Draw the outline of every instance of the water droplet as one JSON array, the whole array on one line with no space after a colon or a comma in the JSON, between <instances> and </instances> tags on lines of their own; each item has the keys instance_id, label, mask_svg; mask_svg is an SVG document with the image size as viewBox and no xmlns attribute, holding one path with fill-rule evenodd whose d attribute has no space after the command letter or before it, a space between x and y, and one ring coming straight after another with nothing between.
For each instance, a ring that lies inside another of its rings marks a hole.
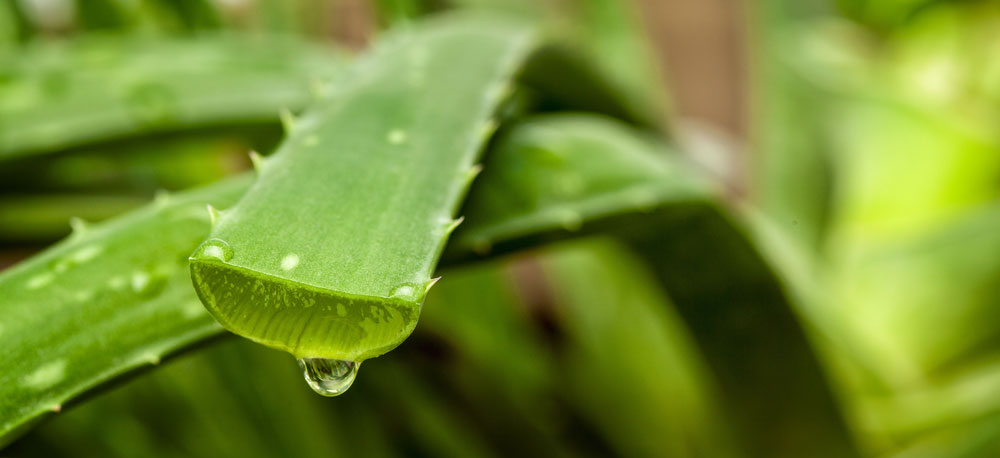
<instances>
[{"instance_id":1,"label":"water droplet","mask_svg":"<svg viewBox=\"0 0 1000 458\"><path fill-rule=\"evenodd\" d=\"M33 390L41 390L49 388L62 381L65 377L67 361L63 359L60 359L42 364L29 374L22 378L22 385Z\"/></svg>"},{"instance_id":2,"label":"water droplet","mask_svg":"<svg viewBox=\"0 0 1000 458\"><path fill-rule=\"evenodd\" d=\"M166 285L166 277L141 271L134 271L130 281L133 292L143 297L152 297L159 293Z\"/></svg>"},{"instance_id":3,"label":"water droplet","mask_svg":"<svg viewBox=\"0 0 1000 458\"><path fill-rule=\"evenodd\" d=\"M89 245L74 252L70 257L74 264L81 264L89 261L93 259L103 252L103 246L95 245Z\"/></svg>"},{"instance_id":4,"label":"water droplet","mask_svg":"<svg viewBox=\"0 0 1000 458\"><path fill-rule=\"evenodd\" d=\"M355 380L360 363L355 362L322 358L299 358L298 363L303 372L304 378L311 389L320 395L330 397L337 396L347 391Z\"/></svg>"},{"instance_id":5,"label":"water droplet","mask_svg":"<svg viewBox=\"0 0 1000 458\"><path fill-rule=\"evenodd\" d=\"M415 301L417 298L417 292L422 290L422 285L414 283L403 283L395 288L390 294L390 297L400 299L407 301Z\"/></svg>"},{"instance_id":6,"label":"water droplet","mask_svg":"<svg viewBox=\"0 0 1000 458\"><path fill-rule=\"evenodd\" d=\"M138 293L144 289L149 283L151 278L149 274L141 271L137 271L132 274L131 283L133 290Z\"/></svg>"},{"instance_id":7,"label":"water droplet","mask_svg":"<svg viewBox=\"0 0 1000 458\"><path fill-rule=\"evenodd\" d=\"M28 280L26 285L27 289L36 289L40 288L44 286L52 281L54 277L51 273L44 273L35 276Z\"/></svg>"},{"instance_id":8,"label":"water droplet","mask_svg":"<svg viewBox=\"0 0 1000 458\"><path fill-rule=\"evenodd\" d=\"M299 264L300 260L298 255L294 253L290 253L281 260L281 268L286 271L289 271L293 269Z\"/></svg>"},{"instance_id":9,"label":"water droplet","mask_svg":"<svg viewBox=\"0 0 1000 458\"><path fill-rule=\"evenodd\" d=\"M407 140L407 135L405 131L398 129L392 129L387 135L387 141L391 144L395 145L399 145L403 143Z\"/></svg>"},{"instance_id":10,"label":"water droplet","mask_svg":"<svg viewBox=\"0 0 1000 458\"><path fill-rule=\"evenodd\" d=\"M191 260L200 259L213 258L225 262L231 260L234 254L233 249L225 241L218 239L209 239L202 243L191 256Z\"/></svg>"}]
</instances>

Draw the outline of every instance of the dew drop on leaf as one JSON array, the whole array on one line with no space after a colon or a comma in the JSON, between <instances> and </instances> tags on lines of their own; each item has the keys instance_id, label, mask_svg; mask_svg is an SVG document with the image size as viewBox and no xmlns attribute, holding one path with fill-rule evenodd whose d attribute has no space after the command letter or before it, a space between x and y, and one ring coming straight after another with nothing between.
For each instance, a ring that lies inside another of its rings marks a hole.
<instances>
[{"instance_id":1,"label":"dew drop on leaf","mask_svg":"<svg viewBox=\"0 0 1000 458\"><path fill-rule=\"evenodd\" d=\"M344 393L350 388L357 374L360 363L355 362L322 358L299 358L298 363L303 372L304 378L311 389L322 396L333 397Z\"/></svg>"},{"instance_id":2,"label":"dew drop on leaf","mask_svg":"<svg viewBox=\"0 0 1000 458\"><path fill-rule=\"evenodd\" d=\"M156 296L162 291L166 284L166 277L153 273L141 271L137 271L132 274L130 282L133 292L137 294L141 297L147 298Z\"/></svg>"},{"instance_id":3,"label":"dew drop on leaf","mask_svg":"<svg viewBox=\"0 0 1000 458\"><path fill-rule=\"evenodd\" d=\"M225 262L230 260L233 256L233 251L229 244L222 240L218 239L209 239L202 243L191 256L192 259L199 259L214 258Z\"/></svg>"}]
</instances>

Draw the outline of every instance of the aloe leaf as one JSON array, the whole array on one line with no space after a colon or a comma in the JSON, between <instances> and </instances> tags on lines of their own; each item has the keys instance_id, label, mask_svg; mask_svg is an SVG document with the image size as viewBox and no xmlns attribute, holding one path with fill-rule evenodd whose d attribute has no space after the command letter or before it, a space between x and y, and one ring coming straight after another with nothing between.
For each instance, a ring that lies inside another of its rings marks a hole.
<instances>
[{"instance_id":1,"label":"aloe leaf","mask_svg":"<svg viewBox=\"0 0 1000 458\"><path fill-rule=\"evenodd\" d=\"M160 189L175 191L210 184L251 166L247 150L268 151L280 140L280 127L276 124L272 126L254 126L251 132L244 132L244 127L232 133L213 130L208 134L189 134L147 137L77 149L42 157L32 156L4 162L0 168L0 192L7 194L75 192L80 193L138 193L150 195Z\"/></svg>"},{"instance_id":2,"label":"aloe leaf","mask_svg":"<svg viewBox=\"0 0 1000 458\"><path fill-rule=\"evenodd\" d=\"M679 208L704 200L711 189L700 180L690 177L682 163L658 162L669 157L658 143L617 122L593 115L569 115L537 118L515 128L499 144L490 158L485 176L478 181L466 209L471 223L465 236L456 236L451 251L456 259L469 258L462 250L484 249L490 242L524 246L515 239L540 241L553 236L566 236L565 228L590 227L590 221L609 216L635 214L641 221L660 204L674 202ZM151 257L145 250L167 250L148 246L143 237L149 232L192 241L203 239L208 230L207 225L176 225L161 218L156 226L144 226L143 231L132 231L129 223L139 217L129 216L107 223L119 233L108 230L101 236L136 250L129 264L90 272L131 272ZM137 296L117 305L123 308L140 304L164 326L183 326L184 316L156 313L161 309L169 311L183 308L193 314L202 309L190 309L192 292L187 284L171 279L160 294L174 300L160 299L149 301ZM80 246L71 240L69 249L61 245L41 257L0 276L0 289L20 290L27 276L45 274L49 260L64 256ZM32 302L4 306L41 320L53 314L71 315L94 314L89 309L95 301L66 303L46 314L38 310ZM76 360L64 355L65 348L21 340L21 335L6 333L2 337L17 343L18 355L43 349L74 364ZM79 354L81 359L101 366L102 378L89 376L86 386L108 379L130 367L114 361L89 360L87 354ZM4 413L5 436L10 437L10 428L39 415L44 409ZM52 338L52 342L92 342L94 334L58 329L61 338ZM35 393L27 404L49 407L68 398L72 393L55 400L45 392ZM143 335L147 342L158 342L165 349L178 347L171 333ZM39 299L69 294L54 282L38 290ZM246 185L245 181L222 186L231 199L242 192ZM172 254L162 254L163 260L180 258L191 248L178 244ZM177 197L178 201L191 202L188 211L195 212L198 205L208 199ZM111 329L132 329L130 321L110 320ZM122 343L116 350L130 354L144 349ZM497 217L485 210L476 211L477 205L493 206ZM30 366L12 373L21 378L32 370ZM195 328L211 321L202 314L205 321L191 321ZM98 283L110 282L115 276L101 277ZM489 189L504 197L489 197ZM18 394L17 385L4 384ZM157 215L156 210L144 210L144 214ZM526 194L513 193L512 189L524 189ZM220 331L213 325L211 333Z\"/></svg>"},{"instance_id":3,"label":"aloe leaf","mask_svg":"<svg viewBox=\"0 0 1000 458\"><path fill-rule=\"evenodd\" d=\"M35 257L4 272L0 279L0 295L3 299L0 335L5 343L0 359L0 388L0 443L4 443L44 414L60 410L62 404L97 385L140 366L158 362L167 353L221 331L218 325L206 314L190 290L185 253L199 244L210 228L204 205L208 202L221 206L234 202L247 185L248 178L230 180L211 188L159 199L158 203L103 224L79 228L73 236ZM80 323L87 322L85 333Z\"/></svg>"},{"instance_id":4,"label":"aloe leaf","mask_svg":"<svg viewBox=\"0 0 1000 458\"><path fill-rule=\"evenodd\" d=\"M250 166L246 153L251 142L241 136L214 134L209 136L201 135L170 136L163 138L73 150L64 154L47 155L43 158L33 156L5 162L0 169L0 241L53 242L69 234L71 228L65 223L72 217L94 222L103 220L144 204L158 192L194 188L212 183ZM266 146L267 141L256 143Z\"/></svg>"},{"instance_id":5,"label":"aloe leaf","mask_svg":"<svg viewBox=\"0 0 1000 458\"><path fill-rule=\"evenodd\" d=\"M751 10L752 64L754 89L751 108L754 114L751 118L756 162L751 192L755 203L800 243L811 248L819 247L826 231L826 224L829 217L832 182L827 124L832 110L832 97L796 70L795 63L799 48L804 48L801 28L806 19L823 18L824 2L792 0L767 0L754 3Z\"/></svg>"},{"instance_id":6,"label":"aloe leaf","mask_svg":"<svg viewBox=\"0 0 1000 458\"><path fill-rule=\"evenodd\" d=\"M436 380L442 404L460 398L477 431L486 431L491 438L490 448L498 456L545 456L552 457L601 455L603 440L600 447L567 445L561 405L552 402L566 381L557 371L557 357L548 344L564 348L560 342L546 341L550 336L539 329L538 322L543 321L556 327L558 312L544 313L555 308L521 297L527 294L518 284L516 261L502 259L442 270L443 281L429 293L414 336L387 358L408 365L413 373ZM533 275L531 279L542 285L541 275ZM508 437L518 437L517 441L504 440ZM439 351L425 351L428 347Z\"/></svg>"},{"instance_id":7,"label":"aloe leaf","mask_svg":"<svg viewBox=\"0 0 1000 458\"><path fill-rule=\"evenodd\" d=\"M716 457L739 456L734 439L727 427L725 417L706 366L678 314L641 258L628 251L624 245L608 240L584 240L544 250L537 260L551 282L552 296L559 307L567 348L557 360L563 367L564 395L595 423L620 456L697 456Z\"/></svg>"},{"instance_id":8,"label":"aloe leaf","mask_svg":"<svg viewBox=\"0 0 1000 458\"><path fill-rule=\"evenodd\" d=\"M194 285L209 312L227 329L257 342L303 357L359 362L387 352L405 339L414 328L425 292L433 284L432 275L446 238L457 223L453 216L476 170L475 161L494 124L490 121L511 79L530 49L531 29L511 21L444 18L430 21L388 39L341 81L339 92L292 126L292 134L273 156L259 165L259 178L236 206L219 214L209 239L191 256L191 271Z\"/></svg>"},{"instance_id":9,"label":"aloe leaf","mask_svg":"<svg viewBox=\"0 0 1000 458\"><path fill-rule=\"evenodd\" d=\"M341 398L335 403L324 402L305 387L294 363L283 354L242 339L226 339L182 356L94 398L45 424L4 450L7 455L23 457L39 456L146 457L204 457L233 456L265 458L279 456L390 456L377 451L393 444L388 431L372 419L373 411L364 404L379 394Z\"/></svg>"},{"instance_id":10,"label":"aloe leaf","mask_svg":"<svg viewBox=\"0 0 1000 458\"><path fill-rule=\"evenodd\" d=\"M452 245L457 258L469 251L504 251L535 243L584 233L605 232L621 235L647 261L676 304L720 384L722 394L737 414L732 417L745 449L766 456L852 456L856 454L833 396L779 279L759 253L742 223L717 203L709 187L675 157L664 154L665 147L649 146L635 130L614 121L586 116L551 115L514 128L493 147L490 158L505 167L483 176L467 200L467 222L455 235ZM778 374L766 364L746 364L746 360L766 361L781 353L783 373ZM802 439L788 442L787 433Z\"/></svg>"},{"instance_id":11,"label":"aloe leaf","mask_svg":"<svg viewBox=\"0 0 1000 458\"><path fill-rule=\"evenodd\" d=\"M669 111L669 102L651 45L634 1L626 0L573 0L554 2L519 0L452 0L456 6L510 12L544 22L560 40L534 61L539 70L527 69L526 81L542 87L543 105L552 105L564 109L601 112L657 130L662 130ZM574 78L564 78L571 73Z\"/></svg>"},{"instance_id":12,"label":"aloe leaf","mask_svg":"<svg viewBox=\"0 0 1000 458\"><path fill-rule=\"evenodd\" d=\"M698 173L666 144L621 122L599 115L578 113L534 116L509 129L491 150L483 176L470 193L464 209L466 219L449 244L446 257L457 260L476 253L485 254L495 250L504 251L565 236L580 229L584 222L596 223L616 217L648 213L662 207L682 208L711 201L716 195L713 185Z\"/></svg>"},{"instance_id":13,"label":"aloe leaf","mask_svg":"<svg viewBox=\"0 0 1000 458\"><path fill-rule=\"evenodd\" d=\"M372 455L371 446L362 437L376 435L386 455L483 456L647 456L641 443L662 445L664 450L686 446L691 456L721 456L727 439L715 425L701 423L711 412L702 396L707 385L698 384L693 394L685 387L692 377L703 378L705 369L688 363L693 351L675 316L635 259L605 244L599 249L590 241L545 249L539 256L485 263L443 272L447 280L430 292L417 332L403 347L368 365L357 387L333 404L312 398L286 356L241 339L223 342L179 359L55 419L6 451L13 456L54 456L78 454L80 442L97 444L87 450L96 456L143 456L173 452L186 456L218 456L236 452L243 456L303 456L313 452L335 456ZM510 280L525 262L544 265L543 277L559 279L557 293L573 287L574 276L589 277L595 296L579 290L554 304L538 304ZM552 323L559 335L544 338L538 331L533 309L552 307ZM628 335L629 346L602 348L609 335ZM615 440L616 428L627 427L637 425ZM598 402L582 393L602 392ZM366 413L376 421L358 425ZM425 350L447 344L444 353ZM623 349L633 355L624 359L617 357ZM265 436L252 433L263 428L272 432ZM615 368L594 373L593 367ZM406 379L405 388L394 381Z\"/></svg>"},{"instance_id":14,"label":"aloe leaf","mask_svg":"<svg viewBox=\"0 0 1000 458\"><path fill-rule=\"evenodd\" d=\"M148 197L138 194L79 194L47 193L45 194L11 195L0 195L0 240L19 242L43 242L56 240L69 234L70 228L67 222L70 218L79 218L86 221L101 221L141 206L148 201Z\"/></svg>"},{"instance_id":15,"label":"aloe leaf","mask_svg":"<svg viewBox=\"0 0 1000 458\"><path fill-rule=\"evenodd\" d=\"M649 39L646 25L641 19L637 2L625 0L577 0L578 28L577 35L581 37L585 48L613 86L613 90L625 101L630 118L638 119L654 127L663 128L670 110L670 103L661 69L656 66L660 63Z\"/></svg>"},{"instance_id":16,"label":"aloe leaf","mask_svg":"<svg viewBox=\"0 0 1000 458\"><path fill-rule=\"evenodd\" d=\"M683 209L712 195L703 181L685 176L683 164L656 163L665 158L663 147L622 124L594 115L540 117L514 129L498 144L488 163L487 172L472 191L466 210L471 216L467 236L455 236L452 259L469 259L463 250L483 249L495 242L496 248L524 246L529 240L535 242L574 234L564 229L650 228L655 235L657 226L648 225L662 208ZM188 280L171 277L160 294L149 299L138 296L122 296L116 313L131 313L140 308L155 318L135 319L142 326L153 320L159 327L134 328L131 320L109 319L107 335L135 335L139 343L119 342L109 360L92 358L88 352L75 353L64 342L90 349L104 341L88 330L59 328L40 341L9 332L0 335L24 367L7 372L16 382L38 368L27 355L42 351L52 359L66 360L67 368L76 367L78 359L95 372L79 374L73 390L56 392L23 392L19 384L0 384L12 392L0 394L6 406L28 405L41 407L2 413L4 441L12 438L13 430L83 390L133 367L130 359L119 356L145 353L144 345L151 342L165 352L191 341L176 338L177 334L205 336L220 331L194 302ZM166 246L148 242L148 236L190 241L192 245L209 231L207 224L178 225L157 217L159 210L149 209L109 222L101 238L130 248L117 251L124 257L114 267L88 269L87 285L120 282L124 275L145 267L149 259L181 259L192 247L177 243L168 254ZM38 321L115 312L97 301L54 301L50 298L75 293L53 281L38 288L36 300L3 304L6 316L25 315ZM19 291L37 274L44 281L51 259L61 258L83 247L73 239L0 276L0 291ZM738 272L727 272L700 284L709 291L727 291L727 284L747 274ZM248 183L238 181L223 185L215 203L221 205L242 193ZM204 191L206 198L178 197L176 202L188 202L185 212L199 212L197 207L214 194ZM736 358L744 357L744 350L723 345L712 352L716 358L728 351ZM703 251L683 248L661 255L686 260L677 253L689 252L692 257ZM741 374L728 374L727 388L733 390L732 384L758 380L741 378ZM32 335L50 327L31 323L5 329L32 329ZM798 341L789 342L772 337L775 342L805 351L808 344ZM486 209L473 214L477 201L482 205L496 205L496 218ZM753 400L759 383L736 393ZM709 260L725 259L729 255L723 247ZM39 302L60 303L47 311L37 308ZM629 213L637 218L637 225L620 223ZM679 306L691 305L692 292L688 291ZM708 252L703 245L714 243L711 236L695 245ZM826 408L807 403L822 418ZM131 220L149 223L133 230ZM113 272L93 282L96 272ZM180 308L191 314L189 319L175 312ZM777 335L763 324L759 332ZM507 198L488 197L488 189ZM690 212L680 211L673 220L687 216ZM805 384L798 392L812 390L812 384ZM521 175L517 172L537 169L537 173ZM758 408L773 407L765 402L758 402ZM704 336L705 326L696 329ZM774 350L785 355L788 349ZM651 249L644 253L662 253Z\"/></svg>"},{"instance_id":17,"label":"aloe leaf","mask_svg":"<svg viewBox=\"0 0 1000 458\"><path fill-rule=\"evenodd\" d=\"M330 79L339 72L344 59L331 50L307 45L291 38L209 35L183 39L91 37L66 43L38 43L0 55L0 96L5 102L0 110L4 123L0 130L0 159L4 159L130 136L197 127L252 122L276 121L279 109L300 110L314 99L311 87Z\"/></svg>"},{"instance_id":18,"label":"aloe leaf","mask_svg":"<svg viewBox=\"0 0 1000 458\"><path fill-rule=\"evenodd\" d=\"M17 11L12 2L4 2L0 4L0 53L5 48L9 46L13 46L17 44L19 38L20 26L17 15Z\"/></svg>"}]
</instances>

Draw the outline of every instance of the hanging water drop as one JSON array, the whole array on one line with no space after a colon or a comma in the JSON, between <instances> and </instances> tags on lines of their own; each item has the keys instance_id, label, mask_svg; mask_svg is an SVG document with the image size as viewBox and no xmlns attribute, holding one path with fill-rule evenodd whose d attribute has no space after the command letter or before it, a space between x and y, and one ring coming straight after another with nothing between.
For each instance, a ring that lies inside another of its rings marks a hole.
<instances>
[{"instance_id":1,"label":"hanging water drop","mask_svg":"<svg viewBox=\"0 0 1000 458\"><path fill-rule=\"evenodd\" d=\"M323 396L332 397L342 394L350 388L357 374L360 363L351 361L346 361L322 358L299 358L298 363L303 372L304 378L309 386L317 393Z\"/></svg>"}]
</instances>

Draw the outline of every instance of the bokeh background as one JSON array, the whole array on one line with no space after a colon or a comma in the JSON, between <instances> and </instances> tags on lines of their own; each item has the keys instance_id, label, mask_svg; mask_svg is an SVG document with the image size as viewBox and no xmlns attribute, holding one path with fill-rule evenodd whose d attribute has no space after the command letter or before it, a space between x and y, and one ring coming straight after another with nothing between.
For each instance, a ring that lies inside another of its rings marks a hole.
<instances>
[{"instance_id":1,"label":"bokeh background","mask_svg":"<svg viewBox=\"0 0 1000 458\"><path fill-rule=\"evenodd\" d=\"M157 368L93 394L0 452L4 456L461 456L769 456L1000 457L1000 58L1000 3L985 0L622 0L628 35L642 39L639 69L604 62L628 75L649 71L666 97L662 136L724 184L728 204L752 216L758 250L774 265L791 314L807 340L751 360L735 350L724 362L741 368L730 373L705 358L698 343L727 335L700 335L670 303L673 292L656 283L638 257L607 239L570 242L450 272L428 299L416 334L392 354L366 363L353 389L344 397L323 400L310 392L288 356L233 338L215 339ZM70 233L71 216L97 222L151 201L158 190L180 190L212 182L249 168L247 150L270 151L282 137L277 108L301 111L315 88L351 54L363 52L384 28L457 6L516 10L524 2L361 0L0 0L0 267L12 265ZM586 31L612 12L589 0L551 0L534 5L553 23ZM149 75L174 75L200 84L183 88L208 102L182 107ZM223 84L274 95L274 105L210 98ZM775 386L817 386L824 394L789 406ZM750 347L779 328L740 334ZM117 119L140 120L136 127L101 131ZM731 378L743 370L764 375L746 383ZM734 327L755 321L728 308ZM756 422L767 429L740 429Z\"/></svg>"}]
</instances>

